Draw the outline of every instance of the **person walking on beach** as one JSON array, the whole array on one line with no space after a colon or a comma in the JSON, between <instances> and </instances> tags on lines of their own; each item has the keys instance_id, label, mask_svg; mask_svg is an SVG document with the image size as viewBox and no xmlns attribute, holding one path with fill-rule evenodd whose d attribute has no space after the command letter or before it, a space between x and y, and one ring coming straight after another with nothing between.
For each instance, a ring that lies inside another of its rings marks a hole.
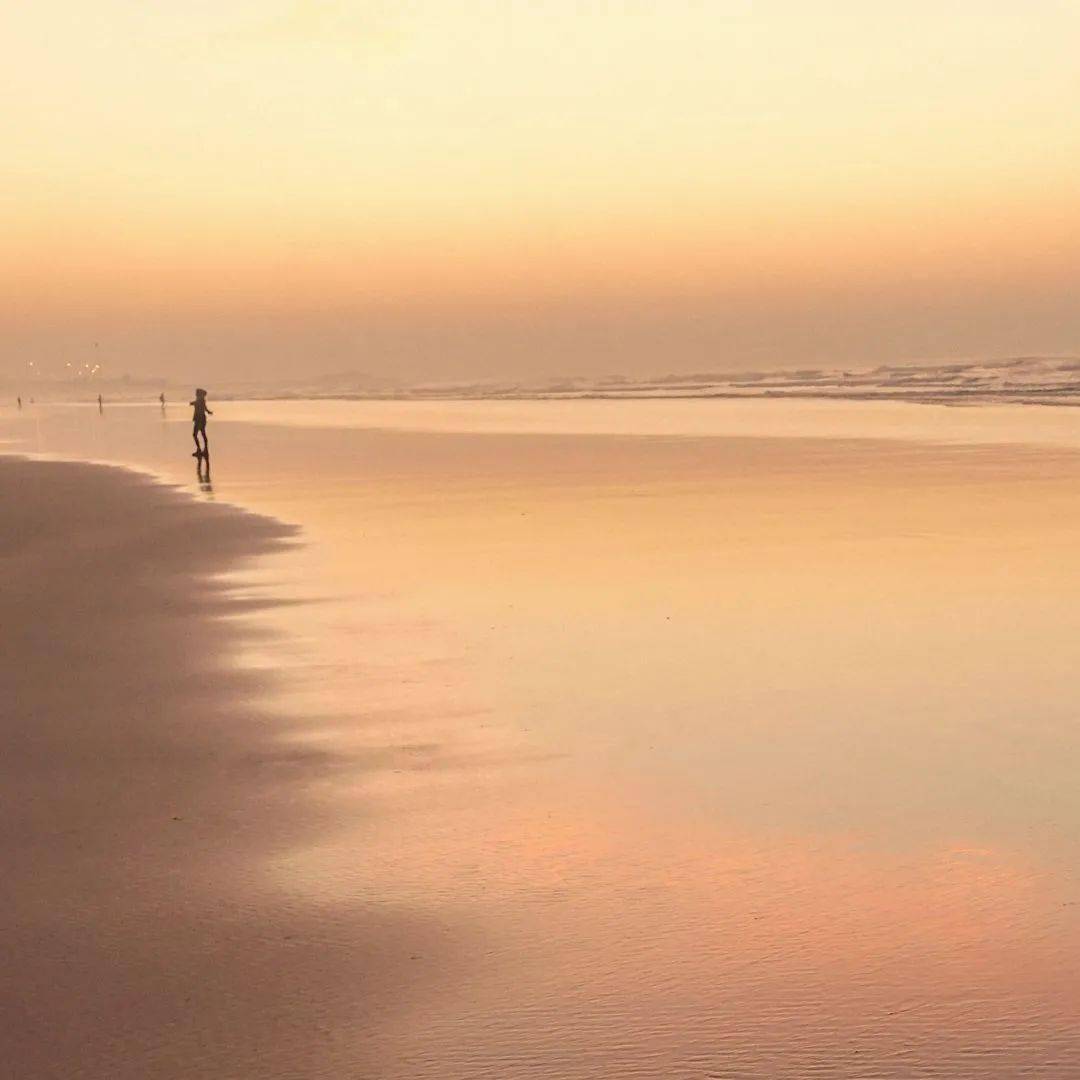
<instances>
[{"instance_id":1,"label":"person walking on beach","mask_svg":"<svg viewBox=\"0 0 1080 1080\"><path fill-rule=\"evenodd\" d=\"M21 410L22 408L22 402L21 395L17 397L17 401L18 409Z\"/></svg>"},{"instance_id":2,"label":"person walking on beach","mask_svg":"<svg viewBox=\"0 0 1080 1080\"><path fill-rule=\"evenodd\" d=\"M99 394L97 400L99 408L99 413L103 412L103 398L101 394Z\"/></svg>"},{"instance_id":3,"label":"person walking on beach","mask_svg":"<svg viewBox=\"0 0 1080 1080\"><path fill-rule=\"evenodd\" d=\"M208 443L206 431L207 416L214 414L207 408L206 401L207 390L198 387L195 392L197 397L189 403L194 407L193 422L193 437L195 445L195 451L192 456L208 459ZM199 436L201 432L202 438L201 446Z\"/></svg>"},{"instance_id":4,"label":"person walking on beach","mask_svg":"<svg viewBox=\"0 0 1080 1080\"><path fill-rule=\"evenodd\" d=\"M165 409L166 403L163 391L159 396L160 405L163 412Z\"/></svg>"}]
</instances>

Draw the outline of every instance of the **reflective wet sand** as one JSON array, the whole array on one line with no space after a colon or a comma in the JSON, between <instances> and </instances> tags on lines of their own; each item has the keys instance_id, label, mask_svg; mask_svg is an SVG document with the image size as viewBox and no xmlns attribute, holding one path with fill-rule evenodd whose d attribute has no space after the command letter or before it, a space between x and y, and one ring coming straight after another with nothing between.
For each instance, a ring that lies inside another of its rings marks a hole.
<instances>
[{"instance_id":1,"label":"reflective wet sand","mask_svg":"<svg viewBox=\"0 0 1080 1080\"><path fill-rule=\"evenodd\" d=\"M244 586L301 602L263 611L239 661L275 674L269 708L289 718L280 738L317 754L318 765L287 782L309 830L262 859L242 918L256 925L275 904L303 913L312 949L336 949L337 964L297 963L295 992L325 1024L284 1025L250 1009L264 1055L249 1076L284 1075L306 1051L310 1075L404 1077L1072 1077L1080 1068L1080 986L1069 959L1080 942L1080 803L1075 705L1080 587L1073 556L1080 534L1080 449L1065 410L962 410L755 402L690 421L676 402L582 403L446 406L221 403L215 410L212 496L302 525L308 544L265 560ZM120 407L5 413L0 432L14 448L131 462L192 485L186 410ZM391 927L388 981L368 931L381 917Z\"/></svg>"}]
</instances>

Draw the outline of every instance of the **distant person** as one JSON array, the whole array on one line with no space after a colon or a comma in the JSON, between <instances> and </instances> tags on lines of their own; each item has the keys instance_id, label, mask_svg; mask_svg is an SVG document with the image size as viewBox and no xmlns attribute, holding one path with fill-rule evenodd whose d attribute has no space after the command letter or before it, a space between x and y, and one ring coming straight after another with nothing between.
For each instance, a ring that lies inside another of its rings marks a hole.
<instances>
[{"instance_id":1,"label":"distant person","mask_svg":"<svg viewBox=\"0 0 1080 1080\"><path fill-rule=\"evenodd\" d=\"M208 459L208 443L206 431L206 419L208 415L213 415L212 411L207 408L206 401L207 391L198 387L195 392L197 397L189 403L194 408L193 421L193 437L195 445L195 451L192 456ZM201 446L199 438L200 432L202 436Z\"/></svg>"},{"instance_id":2,"label":"distant person","mask_svg":"<svg viewBox=\"0 0 1080 1080\"><path fill-rule=\"evenodd\" d=\"M99 407L99 413L103 412L103 398L101 394L98 394L97 400Z\"/></svg>"},{"instance_id":3,"label":"distant person","mask_svg":"<svg viewBox=\"0 0 1080 1080\"><path fill-rule=\"evenodd\" d=\"M19 410L23 409L22 408L22 402L21 395L17 397L17 405Z\"/></svg>"},{"instance_id":4,"label":"distant person","mask_svg":"<svg viewBox=\"0 0 1080 1080\"><path fill-rule=\"evenodd\" d=\"M161 410L164 411L166 406L166 400L163 392L159 395L159 399Z\"/></svg>"}]
</instances>

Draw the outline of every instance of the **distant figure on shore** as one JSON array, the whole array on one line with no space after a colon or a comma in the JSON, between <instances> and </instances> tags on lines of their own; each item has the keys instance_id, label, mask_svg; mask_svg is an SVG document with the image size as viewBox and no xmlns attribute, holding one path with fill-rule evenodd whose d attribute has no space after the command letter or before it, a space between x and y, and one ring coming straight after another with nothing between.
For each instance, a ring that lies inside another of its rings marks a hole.
<instances>
[{"instance_id":1,"label":"distant figure on shore","mask_svg":"<svg viewBox=\"0 0 1080 1080\"><path fill-rule=\"evenodd\" d=\"M17 396L17 406L20 411L22 408L22 402L21 395Z\"/></svg>"},{"instance_id":2,"label":"distant figure on shore","mask_svg":"<svg viewBox=\"0 0 1080 1080\"><path fill-rule=\"evenodd\" d=\"M164 393L162 392L159 396L160 406L163 411L165 410L166 402Z\"/></svg>"},{"instance_id":3,"label":"distant figure on shore","mask_svg":"<svg viewBox=\"0 0 1080 1080\"><path fill-rule=\"evenodd\" d=\"M99 413L103 413L103 396L99 393L97 400L99 408Z\"/></svg>"},{"instance_id":4,"label":"distant figure on shore","mask_svg":"<svg viewBox=\"0 0 1080 1080\"><path fill-rule=\"evenodd\" d=\"M197 397L189 403L194 407L193 422L193 437L195 445L195 451L192 456L199 458L208 458L208 443L206 431L207 416L214 414L207 408L206 401L207 390L198 387L195 392ZM202 436L201 446L199 438L200 432Z\"/></svg>"}]
</instances>

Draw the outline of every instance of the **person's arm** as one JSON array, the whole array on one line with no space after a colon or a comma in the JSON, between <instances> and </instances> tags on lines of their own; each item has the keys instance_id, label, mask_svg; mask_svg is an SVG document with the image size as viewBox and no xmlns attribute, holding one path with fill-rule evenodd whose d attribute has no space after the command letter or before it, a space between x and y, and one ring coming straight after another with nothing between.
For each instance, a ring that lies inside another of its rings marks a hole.
<instances>
[{"instance_id":1,"label":"person's arm","mask_svg":"<svg viewBox=\"0 0 1080 1080\"><path fill-rule=\"evenodd\" d=\"M208 415L213 415L213 412L207 408L205 410Z\"/></svg>"}]
</instances>

